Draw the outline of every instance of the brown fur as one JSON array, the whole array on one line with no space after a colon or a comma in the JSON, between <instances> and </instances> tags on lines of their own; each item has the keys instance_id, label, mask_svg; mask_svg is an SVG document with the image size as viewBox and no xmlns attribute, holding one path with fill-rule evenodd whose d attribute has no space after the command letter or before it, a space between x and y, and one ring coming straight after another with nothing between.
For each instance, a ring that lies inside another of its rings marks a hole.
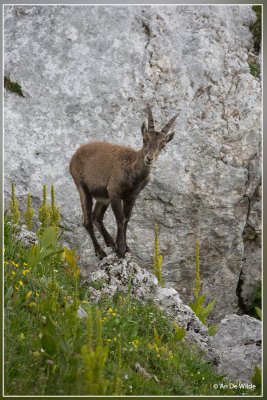
<instances>
[{"instance_id":1,"label":"brown fur","mask_svg":"<svg viewBox=\"0 0 267 400\"><path fill-rule=\"evenodd\" d=\"M174 121L177 115L166 125L162 132L156 132L153 128L154 124L151 110L148 105L149 116L148 123L150 131L147 130L144 122L142 128L143 140L144 144L141 150L137 151L129 147L103 142L95 142L83 145L78 149L72 158L70 164L70 172L77 187L79 193L84 216L84 225L90 235L93 242L96 254L101 259L106 256L95 237L93 224L98 228L104 238L106 245L113 248L119 257L123 257L129 249L126 243L126 235L127 225L130 218L133 205L141 190L145 187L149 180L149 176L153 163L166 143L172 139L174 134L167 135L168 130ZM116 240L115 242L105 228L103 222L104 214L110 203L115 216L118 228ZM96 198L96 204L92 213L93 199Z\"/></svg>"}]
</instances>

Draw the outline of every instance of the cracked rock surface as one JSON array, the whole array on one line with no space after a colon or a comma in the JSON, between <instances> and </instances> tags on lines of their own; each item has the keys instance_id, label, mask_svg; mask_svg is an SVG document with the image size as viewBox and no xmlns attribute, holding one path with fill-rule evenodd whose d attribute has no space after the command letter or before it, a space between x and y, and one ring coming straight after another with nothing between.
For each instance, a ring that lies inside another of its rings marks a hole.
<instances>
[{"instance_id":1,"label":"cracked rock surface","mask_svg":"<svg viewBox=\"0 0 267 400\"><path fill-rule=\"evenodd\" d=\"M156 129L162 126L180 110L174 129L177 133L153 168L150 182L137 200L128 229L128 243L136 262L142 267L151 269L153 265L154 241L154 224L158 224L160 252L163 256L163 280L171 283L186 304L194 298L195 246L197 239L200 244L200 274L207 301L218 298L210 318L217 322L226 315L238 312L241 303L248 307L254 299L260 277L261 253L261 200L260 159L261 141L261 81L250 74L247 58L254 52L252 36L248 27L257 19L250 5L204 6L177 5L169 6L77 6L60 5L38 6L5 5L4 13L5 76L21 85L24 98L5 90L5 197L7 205L11 195L11 183L15 184L17 197L23 212L26 207L27 191L32 194L32 206L37 210L41 205L43 184L55 186L56 205L60 206L62 224L66 226L65 241L69 247L76 247L84 266L92 271L98 266L90 240L83 227L79 196L68 170L70 158L80 145L91 141L102 140L131 146L137 150L142 145L140 125L147 119L145 103L150 102L153 111ZM106 227L114 236L116 232L115 220L110 209L105 216Z\"/></svg>"}]
</instances>

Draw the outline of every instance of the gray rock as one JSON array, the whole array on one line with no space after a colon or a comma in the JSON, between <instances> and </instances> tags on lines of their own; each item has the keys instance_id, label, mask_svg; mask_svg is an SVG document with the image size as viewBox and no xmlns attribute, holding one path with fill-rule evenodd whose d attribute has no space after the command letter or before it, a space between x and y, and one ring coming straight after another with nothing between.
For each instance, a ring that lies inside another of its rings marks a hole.
<instances>
[{"instance_id":1,"label":"gray rock","mask_svg":"<svg viewBox=\"0 0 267 400\"><path fill-rule=\"evenodd\" d=\"M227 315L221 322L213 338L213 348L218 353L219 361L217 368L219 373L227 374L228 378L233 378L249 383L256 364L262 370L262 322L246 315L240 316L232 314L234 315Z\"/></svg>"},{"instance_id":2,"label":"gray rock","mask_svg":"<svg viewBox=\"0 0 267 400\"><path fill-rule=\"evenodd\" d=\"M159 158L151 174L151 181L137 200L129 226L128 241L136 262L150 270L153 265L154 239L154 223L158 224L160 252L163 256L163 281L170 282L179 292L182 300L187 303L194 297L195 242L200 241L200 274L207 300L218 299L211 318L218 321L228 313L238 312L237 286L244 282L244 288L238 291L248 305L255 290L255 283L249 277L260 275L261 256L260 249L259 203L251 208L254 190L259 184L258 174L253 175L249 166L257 153L261 165L261 82L250 74L247 55L253 52L253 39L248 26L257 19L250 6L185 5L159 6L69 6L65 5L35 6L8 5L4 7L5 63L4 74L21 85L24 97L5 91L5 199L7 205L11 195L11 183L15 183L17 200L25 211L27 192L31 192L33 208L38 209L41 205L43 184L55 185L56 204L60 207L62 223L66 228L65 245L76 247L81 256L82 265L92 271L97 269L98 264L93 252L93 247L82 225L82 214L77 190L68 171L70 157L81 144L97 140L129 145L137 149L141 146L140 125L146 118L146 103L150 102L153 109L156 127L161 127L180 109L180 114L175 124L176 136ZM115 219L110 209L105 218L107 228L114 236L116 231ZM252 225L257 237L246 240L243 234L248 224ZM250 266L244 264L243 258L254 261ZM241 271L247 278L239 279Z\"/></svg>"}]
</instances>

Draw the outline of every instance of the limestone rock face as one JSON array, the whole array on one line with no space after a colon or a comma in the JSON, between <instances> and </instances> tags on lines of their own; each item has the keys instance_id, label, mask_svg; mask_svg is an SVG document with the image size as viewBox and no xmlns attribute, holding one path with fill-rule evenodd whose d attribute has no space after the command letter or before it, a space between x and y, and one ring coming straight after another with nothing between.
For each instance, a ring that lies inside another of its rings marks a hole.
<instances>
[{"instance_id":1,"label":"limestone rock face","mask_svg":"<svg viewBox=\"0 0 267 400\"><path fill-rule=\"evenodd\" d=\"M92 245L83 227L82 214L78 193L69 173L69 160L80 144L98 140L129 145L137 149L141 147L141 123L147 119L145 103L150 102L154 116L156 128L162 128L180 109L180 114L173 127L177 133L153 168L150 182L137 200L128 229L128 242L134 257L142 267L153 268L154 224L158 224L160 252L163 256L163 279L177 289L186 304L193 299L195 272L195 242L200 241L200 274L207 301L218 298L212 316L215 321L238 310L238 294L247 308L255 296L260 276L261 254L260 199L261 99L261 82L250 74L247 54L253 52L253 40L248 26L257 19L250 6L71 6L65 5L29 6L5 6L5 76L21 85L24 98L5 90L5 198L8 205L12 183L16 184L16 194L25 210L28 191L32 194L32 206L39 209L42 199L42 185L55 185L56 204L60 207L62 222L66 227L65 238L66 244L77 247L85 268L95 271L97 264ZM115 220L110 209L105 218L107 227L113 235L116 231Z\"/></svg>"}]
</instances>

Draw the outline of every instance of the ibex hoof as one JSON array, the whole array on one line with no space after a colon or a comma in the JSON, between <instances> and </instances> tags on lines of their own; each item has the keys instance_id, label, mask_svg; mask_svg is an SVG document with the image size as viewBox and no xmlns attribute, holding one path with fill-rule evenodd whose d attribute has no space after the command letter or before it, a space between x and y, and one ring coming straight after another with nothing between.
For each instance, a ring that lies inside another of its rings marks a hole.
<instances>
[{"instance_id":1,"label":"ibex hoof","mask_svg":"<svg viewBox=\"0 0 267 400\"><path fill-rule=\"evenodd\" d=\"M125 258L125 251L124 251L117 249L115 251L117 256L120 258Z\"/></svg>"},{"instance_id":2,"label":"ibex hoof","mask_svg":"<svg viewBox=\"0 0 267 400\"><path fill-rule=\"evenodd\" d=\"M96 255L99 259L100 260L101 260L107 256L107 254L101 249L100 249L96 251Z\"/></svg>"}]
</instances>

